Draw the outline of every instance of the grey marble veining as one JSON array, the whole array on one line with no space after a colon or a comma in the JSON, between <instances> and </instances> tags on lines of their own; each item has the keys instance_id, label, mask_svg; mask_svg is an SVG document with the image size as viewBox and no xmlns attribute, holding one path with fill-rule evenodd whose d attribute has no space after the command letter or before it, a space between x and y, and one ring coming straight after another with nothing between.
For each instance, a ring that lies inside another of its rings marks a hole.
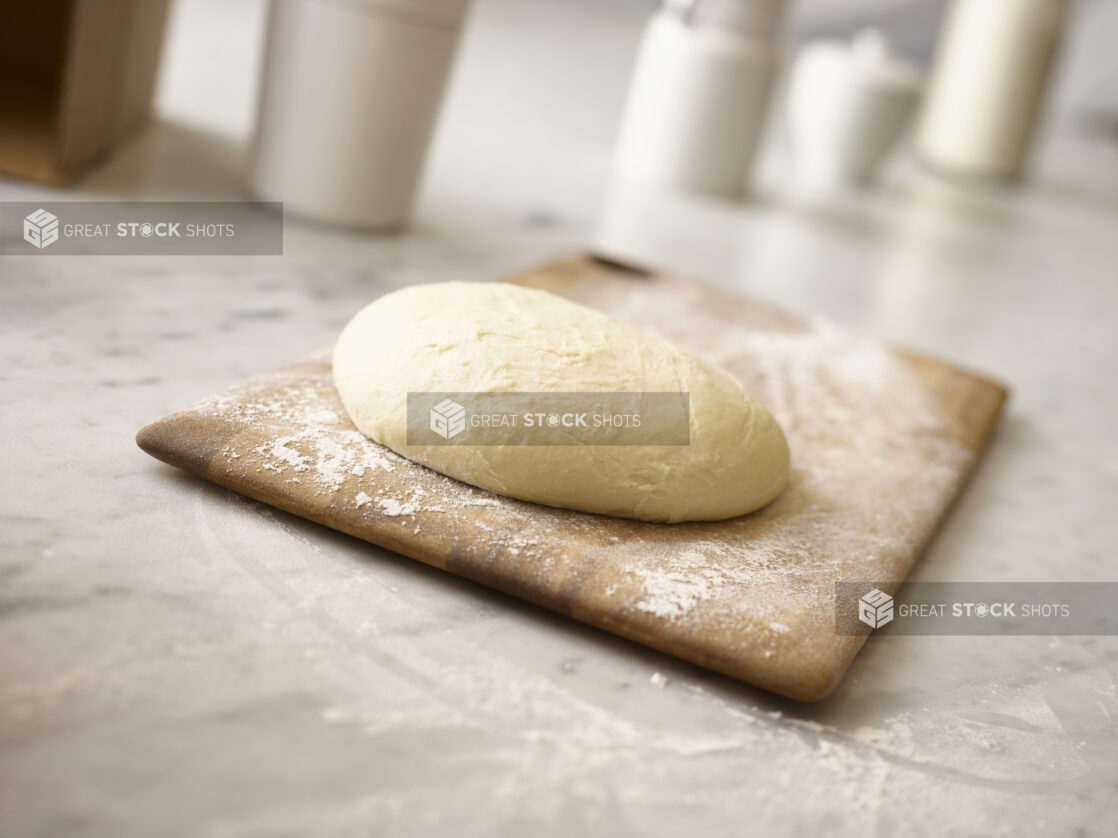
<instances>
[{"instance_id":1,"label":"grey marble veining","mask_svg":"<svg viewBox=\"0 0 1118 838\"><path fill-rule=\"evenodd\" d=\"M249 501L150 460L132 442L142 423L328 344L359 305L408 282L499 276L593 243L601 248L710 279L982 370L1010 384L1012 401L977 474L915 570L917 580L1117 580L1118 442L1113 431L1118 409L1118 148L1059 129L1044 147L1033 183L1018 191L937 184L902 161L875 192L811 205L781 190L780 157L767 161L758 200L739 208L629 194L606 181L614 111L624 88L640 7L491 2L480 5L435 150L415 226L405 237L367 237L289 222L284 258L5 258L0 261L0 434L5 450L0 495L0 834L5 836L568 835L1113 835L1118 818L1118 645L1115 638L872 637L834 697L814 707L787 702ZM236 197L249 83L235 72L254 62L183 5L161 96L162 121L81 184L82 196L123 198ZM207 111L209 70L187 77L198 50L235 80ZM558 45L528 49L526 32L584 38L578 67ZM55 193L0 181L0 200L32 200ZM229 31L255 32L257 6L228 13Z\"/></svg>"}]
</instances>

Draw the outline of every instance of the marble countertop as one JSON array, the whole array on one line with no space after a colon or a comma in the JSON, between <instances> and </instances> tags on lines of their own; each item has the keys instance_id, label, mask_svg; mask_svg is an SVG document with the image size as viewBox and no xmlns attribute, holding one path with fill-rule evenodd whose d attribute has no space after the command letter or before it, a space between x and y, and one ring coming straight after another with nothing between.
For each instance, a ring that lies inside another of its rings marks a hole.
<instances>
[{"instance_id":1,"label":"marble countertop","mask_svg":"<svg viewBox=\"0 0 1118 838\"><path fill-rule=\"evenodd\" d=\"M5 257L0 263L1 438L6 441L0 510L0 834L17 836L538 835L1113 835L1118 815L1118 641L1113 637L872 637L833 698L811 707L783 700L254 503L149 459L132 442L141 424L328 344L355 309L386 290L421 281L499 276L593 244L602 250L693 274L987 372L1011 386L1010 406L975 477L913 573L920 580L1117 580L1118 417L1118 144L1064 123L1044 142L1031 183L1017 190L943 185L900 160L875 191L810 204L783 189L779 153L764 160L756 199L740 207L635 195L607 184L608 156L643 8L635 5L494 0L480 4L463 50L413 228L404 236L372 238L289 221L283 258ZM260 4L223 4L226 26L209 25L218 2L178 3L155 125L78 185L82 198L236 199L259 43ZM30 185L0 180L0 201L68 197Z\"/></svg>"}]
</instances>

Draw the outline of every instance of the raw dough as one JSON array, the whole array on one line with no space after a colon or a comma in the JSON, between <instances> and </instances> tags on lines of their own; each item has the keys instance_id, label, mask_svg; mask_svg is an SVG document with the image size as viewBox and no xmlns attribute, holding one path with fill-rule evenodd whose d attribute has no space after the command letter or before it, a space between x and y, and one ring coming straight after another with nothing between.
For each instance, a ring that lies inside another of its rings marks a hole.
<instances>
[{"instance_id":1,"label":"raw dough","mask_svg":"<svg viewBox=\"0 0 1118 838\"><path fill-rule=\"evenodd\" d=\"M671 522L726 519L756 510L774 498L788 481L789 453L785 437L771 414L729 373L673 345L605 315L545 292L501 283L454 282L407 287L384 296L359 312L343 330L333 354L334 380L347 411L362 434L408 458L454 478L508 496L547 505L648 521ZM406 398L408 392L690 392L690 444L669 445L510 445L407 445Z\"/></svg>"}]
</instances>

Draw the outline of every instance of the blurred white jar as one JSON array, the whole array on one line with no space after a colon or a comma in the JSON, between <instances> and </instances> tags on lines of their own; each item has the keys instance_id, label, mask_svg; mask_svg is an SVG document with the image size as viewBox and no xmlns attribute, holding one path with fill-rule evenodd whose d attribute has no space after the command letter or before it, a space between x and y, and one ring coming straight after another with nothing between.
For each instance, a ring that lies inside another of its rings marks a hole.
<instances>
[{"instance_id":1,"label":"blurred white jar","mask_svg":"<svg viewBox=\"0 0 1118 838\"><path fill-rule=\"evenodd\" d=\"M787 125L798 182L812 188L867 182L901 139L921 98L922 80L916 66L893 52L884 36L876 30L863 30L849 43L818 41L804 45L794 65L787 91Z\"/></svg>"},{"instance_id":2,"label":"blurred white jar","mask_svg":"<svg viewBox=\"0 0 1118 838\"><path fill-rule=\"evenodd\" d=\"M1015 178L1023 167L1042 107L1052 68L1066 24L1068 0L955 0L948 12L937 50L937 55L917 139L918 156L932 168L949 172L1001 179Z\"/></svg>"},{"instance_id":3,"label":"blurred white jar","mask_svg":"<svg viewBox=\"0 0 1118 838\"><path fill-rule=\"evenodd\" d=\"M648 24L637 57L616 150L615 171L620 178L633 183L732 198L742 195L748 187L749 172L762 133L781 54L786 0L668 0Z\"/></svg>"},{"instance_id":4,"label":"blurred white jar","mask_svg":"<svg viewBox=\"0 0 1118 838\"><path fill-rule=\"evenodd\" d=\"M272 0L249 186L260 199L284 202L285 211L329 223L360 228L394 228L408 218L470 0Z\"/></svg>"}]
</instances>

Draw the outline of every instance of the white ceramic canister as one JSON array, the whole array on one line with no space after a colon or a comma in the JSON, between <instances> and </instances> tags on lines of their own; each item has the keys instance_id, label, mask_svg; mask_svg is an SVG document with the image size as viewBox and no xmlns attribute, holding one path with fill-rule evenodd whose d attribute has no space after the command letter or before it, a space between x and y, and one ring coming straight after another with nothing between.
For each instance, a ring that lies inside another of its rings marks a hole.
<instances>
[{"instance_id":1,"label":"white ceramic canister","mask_svg":"<svg viewBox=\"0 0 1118 838\"><path fill-rule=\"evenodd\" d=\"M797 58L787 90L787 125L797 177L802 186L822 187L868 181L902 137L920 100L922 81L916 66L893 52L883 34L874 30L863 30L849 43L821 41L805 44Z\"/></svg>"},{"instance_id":2,"label":"white ceramic canister","mask_svg":"<svg viewBox=\"0 0 1118 838\"><path fill-rule=\"evenodd\" d=\"M741 196L747 189L750 169L763 130L782 51L782 37L786 0L668 0L647 25L637 57L616 150L615 174L632 183L732 198Z\"/></svg>"},{"instance_id":3,"label":"white ceramic canister","mask_svg":"<svg viewBox=\"0 0 1118 838\"><path fill-rule=\"evenodd\" d=\"M932 168L952 173L1008 180L1020 175L1042 107L1052 68L1066 24L1069 0L955 0L947 14L916 142L918 156Z\"/></svg>"},{"instance_id":4,"label":"white ceramic canister","mask_svg":"<svg viewBox=\"0 0 1118 838\"><path fill-rule=\"evenodd\" d=\"M286 212L349 227L385 229L399 226L408 218L470 0L272 0L250 176L250 189L262 200L283 201Z\"/></svg>"}]
</instances>

